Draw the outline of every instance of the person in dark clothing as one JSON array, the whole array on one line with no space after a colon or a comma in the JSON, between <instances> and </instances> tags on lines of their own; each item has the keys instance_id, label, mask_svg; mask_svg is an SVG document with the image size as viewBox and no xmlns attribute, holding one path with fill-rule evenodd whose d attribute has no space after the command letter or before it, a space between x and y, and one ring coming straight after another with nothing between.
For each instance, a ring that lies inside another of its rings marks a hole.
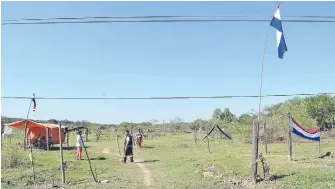
<instances>
[{"instance_id":1,"label":"person in dark clothing","mask_svg":"<svg viewBox=\"0 0 335 189\"><path fill-rule=\"evenodd\" d=\"M128 130L126 130L125 133L126 135L124 143L124 158L123 162L126 163L127 157L128 155L130 158L130 162L133 162L133 139L131 135L130 135Z\"/></svg>"}]
</instances>

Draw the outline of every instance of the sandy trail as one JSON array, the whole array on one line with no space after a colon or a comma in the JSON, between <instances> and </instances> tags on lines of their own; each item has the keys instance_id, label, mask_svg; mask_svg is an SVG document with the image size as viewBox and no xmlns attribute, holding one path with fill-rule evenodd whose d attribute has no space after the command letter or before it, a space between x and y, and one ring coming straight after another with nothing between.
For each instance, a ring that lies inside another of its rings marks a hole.
<instances>
[{"instance_id":1,"label":"sandy trail","mask_svg":"<svg viewBox=\"0 0 335 189\"><path fill-rule=\"evenodd\" d=\"M144 184L146 187L150 187L152 184L153 180L151 176L151 171L148 169L146 167L142 162L144 162L143 160L139 159L137 159L137 160L133 162L139 167L144 176L144 181L143 179ZM118 154L114 154L112 153L110 148L104 148L101 152L105 154L109 154L117 156L119 156Z\"/></svg>"}]
</instances>

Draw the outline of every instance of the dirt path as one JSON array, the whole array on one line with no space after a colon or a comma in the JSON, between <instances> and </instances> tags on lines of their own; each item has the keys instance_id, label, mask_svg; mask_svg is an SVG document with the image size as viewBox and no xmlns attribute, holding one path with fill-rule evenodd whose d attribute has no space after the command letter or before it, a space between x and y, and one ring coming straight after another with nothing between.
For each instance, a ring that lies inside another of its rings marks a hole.
<instances>
[{"instance_id":1,"label":"dirt path","mask_svg":"<svg viewBox=\"0 0 335 189\"><path fill-rule=\"evenodd\" d=\"M144 160L140 159L136 159L134 162L140 169L144 176L144 181L143 179L144 184L146 187L150 187L152 184L153 180L151 176L151 171L148 169L146 167L142 162L144 162ZM118 154L114 154L112 153L110 148L104 148L101 152L105 154L109 154L114 155L119 157L119 155Z\"/></svg>"}]
</instances>

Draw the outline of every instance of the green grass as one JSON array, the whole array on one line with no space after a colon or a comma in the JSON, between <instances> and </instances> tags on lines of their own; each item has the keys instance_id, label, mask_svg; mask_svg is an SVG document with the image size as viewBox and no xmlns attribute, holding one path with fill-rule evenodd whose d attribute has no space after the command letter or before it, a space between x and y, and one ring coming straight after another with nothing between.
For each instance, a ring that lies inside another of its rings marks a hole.
<instances>
[{"instance_id":1,"label":"green grass","mask_svg":"<svg viewBox=\"0 0 335 189\"><path fill-rule=\"evenodd\" d=\"M211 154L207 149L207 141L203 142L199 140L197 146L193 143L191 134L170 135L151 138L144 141L144 148L139 149L135 146L134 153L134 158L149 161L143 164L151 171L152 183L152 188L160 189L165 188L251 188L251 144L244 144L236 141L232 142L225 140L218 141L214 139L210 140ZM268 144L269 153L265 154L263 145L259 145L259 151L263 153L270 167L271 176L284 177L276 180L260 182L255 188L291 189L328 188L335 188L335 161L329 157L322 159L317 158L319 143L293 143L293 161L288 160L287 144ZM105 136L99 141L95 141L93 134L86 143L91 158L105 157L105 160L92 160L92 165L97 171L98 179L111 181L106 184L95 184L90 173L85 153L83 153L85 161L74 161L75 150L64 151L64 160L68 162L68 168L66 172L66 180L69 184L62 187L67 188L145 188L142 170L134 164L121 164L114 134L109 141ZM7 159L15 151L10 147L17 146L17 156L22 156L23 165L13 168L6 168L2 160L1 178L6 181L10 180L13 185L2 184L2 188L26 188L31 187L32 175L31 167L28 157L28 151L24 151L16 145L19 141L15 136L9 146L8 139L4 139L2 154ZM34 155L36 164L37 180L38 185L42 187L51 184L53 179L59 183L61 173L58 168L60 163L60 151L47 152L34 150ZM322 154L328 151L335 153L335 139L323 139L321 145ZM214 178L203 178L203 171L214 172ZM103 154L101 150L109 148L112 154ZM259 175L263 174L259 165ZM122 149L122 139L120 143ZM72 140L70 144L75 144ZM237 187L233 183L238 183Z\"/></svg>"}]
</instances>

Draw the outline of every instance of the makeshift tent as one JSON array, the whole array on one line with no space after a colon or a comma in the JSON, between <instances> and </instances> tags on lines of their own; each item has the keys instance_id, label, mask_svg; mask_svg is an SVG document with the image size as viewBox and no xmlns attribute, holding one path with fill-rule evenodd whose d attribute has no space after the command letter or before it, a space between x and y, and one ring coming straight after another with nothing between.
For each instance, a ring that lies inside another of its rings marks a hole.
<instances>
[{"instance_id":1,"label":"makeshift tent","mask_svg":"<svg viewBox=\"0 0 335 189\"><path fill-rule=\"evenodd\" d=\"M52 138L53 144L59 144L59 125L55 124L43 123L37 123L32 121L28 121L27 127L27 131L26 135L27 137L27 141L31 143L35 142L36 139L39 135L42 139L44 136L45 140L47 136L47 129L49 132L49 136L53 137ZM26 121L22 120L23 121L19 121L7 124L10 128L15 129L24 129ZM66 143L65 136L65 126L62 126L61 139L62 143Z\"/></svg>"}]
</instances>

